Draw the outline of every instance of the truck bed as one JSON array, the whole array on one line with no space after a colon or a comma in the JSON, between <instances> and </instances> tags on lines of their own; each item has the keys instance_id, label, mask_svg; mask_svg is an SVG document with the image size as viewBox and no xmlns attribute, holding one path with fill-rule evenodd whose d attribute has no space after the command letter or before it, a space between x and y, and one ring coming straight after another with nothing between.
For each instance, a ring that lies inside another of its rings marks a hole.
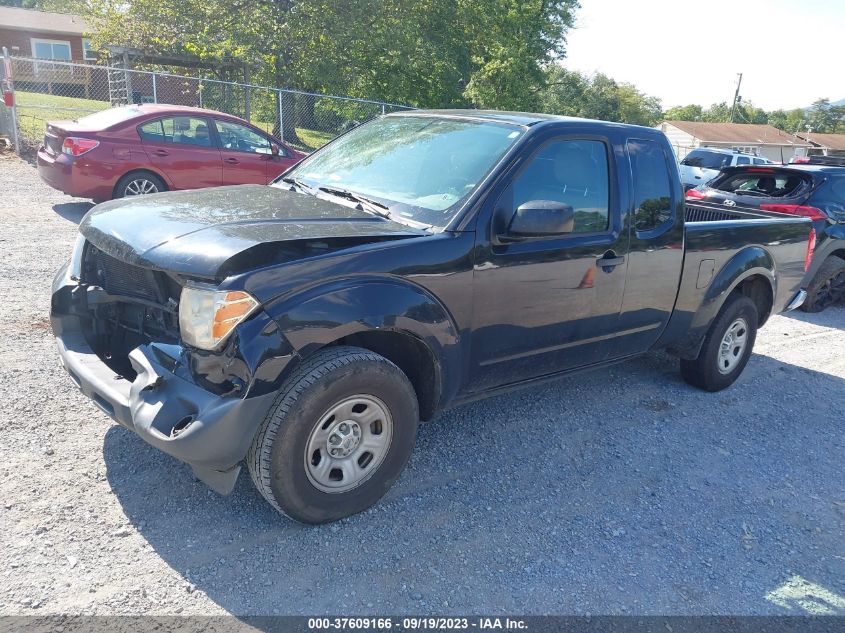
<instances>
[{"instance_id":1,"label":"truck bed","mask_svg":"<svg viewBox=\"0 0 845 633\"><path fill-rule=\"evenodd\" d=\"M668 337L676 336L681 332L686 332L679 347L683 349L684 341L698 341L722 304L723 295L732 289L730 283L749 272L766 269L778 271L774 280L767 274L774 288L772 313L780 313L798 292L805 272L804 267L811 224L808 218L787 216L779 213L728 209L722 205L702 203L686 205L685 216L685 254L675 311L666 331ZM769 315L761 315L761 324Z\"/></svg>"}]
</instances>

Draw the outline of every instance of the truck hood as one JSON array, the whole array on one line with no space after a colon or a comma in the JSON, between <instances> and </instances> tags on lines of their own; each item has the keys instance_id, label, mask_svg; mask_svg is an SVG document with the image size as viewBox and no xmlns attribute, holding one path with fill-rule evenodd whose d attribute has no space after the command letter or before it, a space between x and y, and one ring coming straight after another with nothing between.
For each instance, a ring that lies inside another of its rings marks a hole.
<instances>
[{"instance_id":1,"label":"truck hood","mask_svg":"<svg viewBox=\"0 0 845 633\"><path fill-rule=\"evenodd\" d=\"M250 269L373 242L423 236L427 232L344 205L296 192L264 185L241 185L191 191L169 192L155 195L120 199L97 205L81 220L80 231L87 240L102 251L127 263L193 277L218 279Z\"/></svg>"}]
</instances>

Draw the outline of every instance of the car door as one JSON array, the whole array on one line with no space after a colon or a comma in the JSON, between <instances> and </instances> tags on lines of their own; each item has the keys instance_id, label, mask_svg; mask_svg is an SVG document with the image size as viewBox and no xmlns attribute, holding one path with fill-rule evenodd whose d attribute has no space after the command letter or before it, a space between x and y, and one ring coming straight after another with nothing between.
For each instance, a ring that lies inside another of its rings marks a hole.
<instances>
[{"instance_id":1,"label":"car door","mask_svg":"<svg viewBox=\"0 0 845 633\"><path fill-rule=\"evenodd\" d=\"M618 177L612 161L612 146L609 138L561 136L542 142L488 206L486 227L479 224L473 279L473 331L471 343L471 373L469 391L477 391L596 363L608 356L608 341L616 332L625 283L628 236L621 223ZM572 206L575 220L571 234L513 240L500 238L520 204L535 200L548 200Z\"/></svg>"},{"instance_id":2,"label":"car door","mask_svg":"<svg viewBox=\"0 0 845 633\"><path fill-rule=\"evenodd\" d=\"M218 186L222 185L222 165L220 151L215 147L209 132L209 121L203 117L191 116L171 116L152 120L138 126L138 133L151 166L164 175L172 189L189 189Z\"/></svg>"},{"instance_id":3,"label":"car door","mask_svg":"<svg viewBox=\"0 0 845 633\"><path fill-rule=\"evenodd\" d=\"M652 138L628 138L625 147L630 169L633 214L632 219L627 271L619 329L610 349L610 359L645 352L657 341L673 312L679 287L684 255L683 196L676 173L677 169L671 147ZM707 259L704 263L706 275Z\"/></svg>"},{"instance_id":4,"label":"car door","mask_svg":"<svg viewBox=\"0 0 845 633\"><path fill-rule=\"evenodd\" d=\"M214 119L218 137L223 164L223 181L225 185L246 184L267 184L271 178L281 173L270 169L276 167L273 152L273 144L269 138L246 126L226 120Z\"/></svg>"}]
</instances>

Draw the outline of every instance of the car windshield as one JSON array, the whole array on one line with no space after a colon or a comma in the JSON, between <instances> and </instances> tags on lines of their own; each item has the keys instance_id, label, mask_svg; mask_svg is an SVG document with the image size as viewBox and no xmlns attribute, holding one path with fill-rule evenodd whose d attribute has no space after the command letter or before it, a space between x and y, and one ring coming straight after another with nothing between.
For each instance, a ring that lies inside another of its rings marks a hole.
<instances>
[{"instance_id":1,"label":"car windshield","mask_svg":"<svg viewBox=\"0 0 845 633\"><path fill-rule=\"evenodd\" d=\"M685 157L681 162L682 165L707 169L720 170L722 167L730 165L732 155L715 152L694 150Z\"/></svg>"},{"instance_id":2,"label":"car windshield","mask_svg":"<svg viewBox=\"0 0 845 633\"><path fill-rule=\"evenodd\" d=\"M141 110L132 106L126 107L117 107L104 110L79 118L77 122L93 130L103 130L115 125L131 119L141 114Z\"/></svg>"},{"instance_id":3,"label":"car windshield","mask_svg":"<svg viewBox=\"0 0 845 633\"><path fill-rule=\"evenodd\" d=\"M445 117L402 115L384 117L357 128L308 158L274 186L287 186L294 180L307 186L313 193L322 187L335 191L343 191L377 201L387 207L392 218L439 227L446 226L466 199L522 134L523 128L500 123Z\"/></svg>"}]
</instances>

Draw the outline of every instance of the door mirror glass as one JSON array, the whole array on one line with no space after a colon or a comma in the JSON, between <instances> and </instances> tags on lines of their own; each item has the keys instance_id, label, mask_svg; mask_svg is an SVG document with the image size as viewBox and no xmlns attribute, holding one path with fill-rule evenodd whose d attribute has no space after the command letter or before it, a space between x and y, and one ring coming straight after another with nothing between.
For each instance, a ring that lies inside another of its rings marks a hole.
<instances>
[{"instance_id":1,"label":"door mirror glass","mask_svg":"<svg viewBox=\"0 0 845 633\"><path fill-rule=\"evenodd\" d=\"M572 233L574 226L574 210L570 205L552 200L533 200L524 203L519 206L513 216L507 230L506 237L518 238L531 237L539 237Z\"/></svg>"}]
</instances>

